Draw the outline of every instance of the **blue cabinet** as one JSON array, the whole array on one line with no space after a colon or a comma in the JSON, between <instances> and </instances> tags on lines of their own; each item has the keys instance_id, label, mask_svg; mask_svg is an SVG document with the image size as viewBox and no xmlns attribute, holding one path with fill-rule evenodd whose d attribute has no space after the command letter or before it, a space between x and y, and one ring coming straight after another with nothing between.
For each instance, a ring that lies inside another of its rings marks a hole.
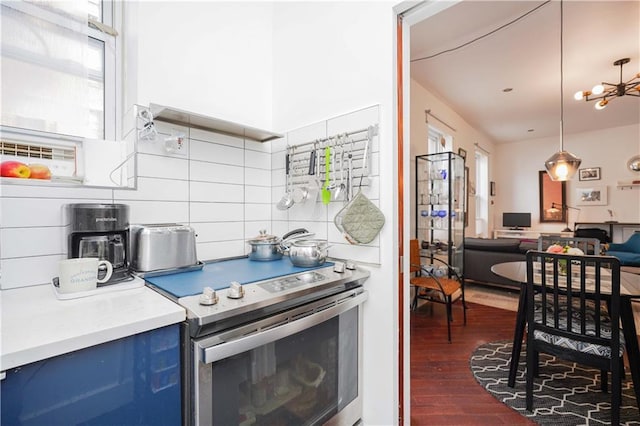
<instances>
[{"instance_id":1,"label":"blue cabinet","mask_svg":"<svg viewBox=\"0 0 640 426\"><path fill-rule=\"evenodd\" d=\"M84 425L181 425L180 361L179 326L176 324L37 362L6 371L6 379L0 381L1 426L26 425Z\"/></svg>"}]
</instances>

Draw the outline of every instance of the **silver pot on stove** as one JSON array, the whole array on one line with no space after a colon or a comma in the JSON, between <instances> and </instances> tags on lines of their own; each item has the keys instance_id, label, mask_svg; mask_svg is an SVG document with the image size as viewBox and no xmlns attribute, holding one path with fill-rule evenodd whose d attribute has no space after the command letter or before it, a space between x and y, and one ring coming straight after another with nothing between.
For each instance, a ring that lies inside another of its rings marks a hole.
<instances>
[{"instance_id":1,"label":"silver pot on stove","mask_svg":"<svg viewBox=\"0 0 640 426\"><path fill-rule=\"evenodd\" d=\"M328 256L328 250L329 246L327 240L313 239L299 239L301 240L292 241L288 246L289 258L293 265L300 267L315 267L324 264Z\"/></svg>"},{"instance_id":2,"label":"silver pot on stove","mask_svg":"<svg viewBox=\"0 0 640 426\"><path fill-rule=\"evenodd\" d=\"M285 251L288 249L290 240L296 238L300 238L311 235L305 228L298 228L287 233L281 238L277 236L267 234L265 230L260 230L260 234L256 237L247 241L247 243L251 246L251 250L248 256L250 260L259 261L269 261L278 260L282 258Z\"/></svg>"}]
</instances>

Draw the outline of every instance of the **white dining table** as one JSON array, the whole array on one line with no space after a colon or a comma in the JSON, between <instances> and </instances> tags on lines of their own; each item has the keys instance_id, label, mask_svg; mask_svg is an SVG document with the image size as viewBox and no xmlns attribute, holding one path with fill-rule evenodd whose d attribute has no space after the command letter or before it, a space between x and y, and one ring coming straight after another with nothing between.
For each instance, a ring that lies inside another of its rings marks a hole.
<instances>
[{"instance_id":1,"label":"white dining table","mask_svg":"<svg viewBox=\"0 0 640 426\"><path fill-rule=\"evenodd\" d=\"M633 313L632 299L640 299L640 275L622 271L620 271L620 294L621 298L620 315L627 353L638 406L640 407L640 351ZM520 284L520 291L513 343L508 382L508 387L514 387L526 324L527 292L527 263L524 261L498 263L491 267L491 271L495 274Z\"/></svg>"}]
</instances>

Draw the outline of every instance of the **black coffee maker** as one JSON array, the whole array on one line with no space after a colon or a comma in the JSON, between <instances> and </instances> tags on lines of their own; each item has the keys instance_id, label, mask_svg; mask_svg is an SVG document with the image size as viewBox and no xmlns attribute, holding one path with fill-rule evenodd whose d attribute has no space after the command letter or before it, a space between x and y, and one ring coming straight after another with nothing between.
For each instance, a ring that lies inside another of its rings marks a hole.
<instances>
[{"instance_id":1,"label":"black coffee maker","mask_svg":"<svg viewBox=\"0 0 640 426\"><path fill-rule=\"evenodd\" d=\"M133 276L129 273L128 244L129 206L122 204L68 204L65 211L69 228L68 237L68 258L95 257L103 260L107 260L113 265L113 273L111 278L101 286L132 280ZM102 276L100 270L98 276Z\"/></svg>"}]
</instances>

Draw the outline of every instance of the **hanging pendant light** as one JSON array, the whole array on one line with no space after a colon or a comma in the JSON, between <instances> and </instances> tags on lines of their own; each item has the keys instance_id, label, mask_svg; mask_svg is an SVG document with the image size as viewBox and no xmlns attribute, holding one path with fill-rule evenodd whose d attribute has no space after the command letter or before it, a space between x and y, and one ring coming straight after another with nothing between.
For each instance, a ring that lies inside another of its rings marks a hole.
<instances>
[{"instance_id":1,"label":"hanging pendant light","mask_svg":"<svg viewBox=\"0 0 640 426\"><path fill-rule=\"evenodd\" d=\"M563 102L563 1L560 1L560 16L561 20L560 25L560 90L561 109L560 130L560 151L552 155L545 163L545 167L550 177L553 181L565 181L570 179L576 172L581 163L581 159L569 152L564 150L563 143L563 117L564 113Z\"/></svg>"}]
</instances>

